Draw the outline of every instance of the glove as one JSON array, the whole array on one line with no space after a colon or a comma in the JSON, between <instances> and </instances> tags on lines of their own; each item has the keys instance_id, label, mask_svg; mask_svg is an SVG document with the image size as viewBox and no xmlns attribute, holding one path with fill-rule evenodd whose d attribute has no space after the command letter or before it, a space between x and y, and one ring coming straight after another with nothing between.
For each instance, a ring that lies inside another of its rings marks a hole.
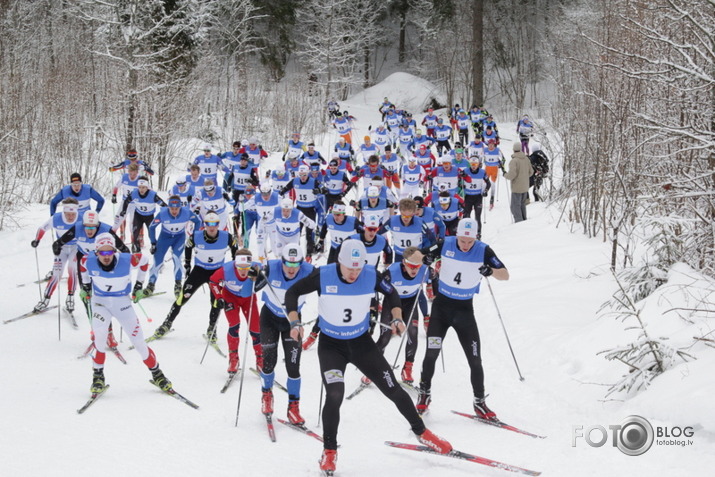
<instances>
[{"instance_id":1,"label":"glove","mask_svg":"<svg viewBox=\"0 0 715 477\"><path fill-rule=\"evenodd\" d=\"M224 299L222 298L218 298L215 302L214 306L219 309L224 309L226 305L226 303Z\"/></svg>"},{"instance_id":2,"label":"glove","mask_svg":"<svg viewBox=\"0 0 715 477\"><path fill-rule=\"evenodd\" d=\"M138 302L140 299L144 298L144 294L142 289L142 285L140 282L136 282L134 286L132 292L131 297L134 303Z\"/></svg>"},{"instance_id":3,"label":"glove","mask_svg":"<svg viewBox=\"0 0 715 477\"><path fill-rule=\"evenodd\" d=\"M481 195L483 196L481 197L487 197L489 193L487 189L483 190Z\"/></svg>"},{"instance_id":4,"label":"glove","mask_svg":"<svg viewBox=\"0 0 715 477\"><path fill-rule=\"evenodd\" d=\"M155 243L152 243L150 247L150 252L153 256L156 252L156 249L157 247Z\"/></svg>"},{"instance_id":5,"label":"glove","mask_svg":"<svg viewBox=\"0 0 715 477\"><path fill-rule=\"evenodd\" d=\"M53 254L57 256L59 256L61 252L62 248L62 244L56 241L57 242L53 242L52 246Z\"/></svg>"},{"instance_id":6,"label":"glove","mask_svg":"<svg viewBox=\"0 0 715 477\"><path fill-rule=\"evenodd\" d=\"M323 239L318 239L315 244L315 251L318 253L323 253L324 251L324 244Z\"/></svg>"},{"instance_id":7,"label":"glove","mask_svg":"<svg viewBox=\"0 0 715 477\"><path fill-rule=\"evenodd\" d=\"M355 207L356 206L356 202L354 200L350 200L349 204L351 207Z\"/></svg>"},{"instance_id":8,"label":"glove","mask_svg":"<svg viewBox=\"0 0 715 477\"><path fill-rule=\"evenodd\" d=\"M83 303L87 304L90 302L91 298L91 284L82 284L82 289L80 293L80 297L83 302Z\"/></svg>"},{"instance_id":9,"label":"glove","mask_svg":"<svg viewBox=\"0 0 715 477\"><path fill-rule=\"evenodd\" d=\"M113 194L111 198L111 202L114 204L118 203L117 202L117 199L116 194Z\"/></svg>"},{"instance_id":10,"label":"glove","mask_svg":"<svg viewBox=\"0 0 715 477\"><path fill-rule=\"evenodd\" d=\"M485 277L489 277L493 274L493 270L489 265L483 264L479 269L479 273Z\"/></svg>"},{"instance_id":11,"label":"glove","mask_svg":"<svg viewBox=\"0 0 715 477\"><path fill-rule=\"evenodd\" d=\"M261 269L257 266L254 266L249 269L247 274L249 278L257 278L259 274L260 270Z\"/></svg>"},{"instance_id":12,"label":"glove","mask_svg":"<svg viewBox=\"0 0 715 477\"><path fill-rule=\"evenodd\" d=\"M34 249L35 248L39 245L39 241L37 240L33 240L31 241L31 245Z\"/></svg>"},{"instance_id":13,"label":"glove","mask_svg":"<svg viewBox=\"0 0 715 477\"><path fill-rule=\"evenodd\" d=\"M187 277L189 275L192 269L191 264L189 261L185 261L184 264L184 269L186 273Z\"/></svg>"},{"instance_id":14,"label":"glove","mask_svg":"<svg viewBox=\"0 0 715 477\"><path fill-rule=\"evenodd\" d=\"M321 193L320 188L314 188L312 192L316 195L319 195Z\"/></svg>"}]
</instances>

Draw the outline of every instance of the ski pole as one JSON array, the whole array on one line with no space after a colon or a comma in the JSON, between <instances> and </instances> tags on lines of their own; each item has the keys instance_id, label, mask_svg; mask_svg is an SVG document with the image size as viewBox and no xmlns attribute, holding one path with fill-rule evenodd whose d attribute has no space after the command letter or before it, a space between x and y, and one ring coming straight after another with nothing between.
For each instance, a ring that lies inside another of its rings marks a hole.
<instances>
[{"instance_id":1,"label":"ski pole","mask_svg":"<svg viewBox=\"0 0 715 477\"><path fill-rule=\"evenodd\" d=\"M324 384L321 376L321 388L319 402L318 420L317 427L320 427L322 411L322 407L324 391Z\"/></svg>"},{"instance_id":2,"label":"ski pole","mask_svg":"<svg viewBox=\"0 0 715 477\"><path fill-rule=\"evenodd\" d=\"M151 317L148 315L143 306L144 305L141 305L140 301L137 301L136 303L142 311L146 318L148 323L150 323L153 321Z\"/></svg>"},{"instance_id":3,"label":"ski pole","mask_svg":"<svg viewBox=\"0 0 715 477\"><path fill-rule=\"evenodd\" d=\"M242 361L245 368L247 356L247 347L248 337L250 333L251 324L253 317L252 309L255 296L255 281L253 281L251 289L252 295L249 304L249 310L247 323L248 323L247 329L244 338L244 347ZM245 374L242 369L239 388L239 392L237 406L235 425L237 428L238 423L241 400Z\"/></svg>"},{"instance_id":4,"label":"ski pole","mask_svg":"<svg viewBox=\"0 0 715 477\"><path fill-rule=\"evenodd\" d=\"M485 277L490 293L502 327L513 359L518 373L519 375L520 381L524 381L525 379L522 375L515 356L511 343L500 312L489 280L487 277Z\"/></svg>"},{"instance_id":5,"label":"ski pole","mask_svg":"<svg viewBox=\"0 0 715 477\"><path fill-rule=\"evenodd\" d=\"M56 289L58 305L58 341L61 341L61 287L61 283L60 285L61 280L58 279L57 284L57 289Z\"/></svg>"},{"instance_id":6,"label":"ski pole","mask_svg":"<svg viewBox=\"0 0 715 477\"><path fill-rule=\"evenodd\" d=\"M442 365L443 371L443 373L446 373L445 363L444 356L444 348L442 348L440 353Z\"/></svg>"},{"instance_id":7,"label":"ski pole","mask_svg":"<svg viewBox=\"0 0 715 477\"><path fill-rule=\"evenodd\" d=\"M200 361L200 364L203 364L203 362L207 353L208 348L211 342L212 336L213 338L216 334L217 323L216 323L213 328L211 334L211 335L206 334L206 343L205 348Z\"/></svg>"},{"instance_id":8,"label":"ski pole","mask_svg":"<svg viewBox=\"0 0 715 477\"><path fill-rule=\"evenodd\" d=\"M38 280L37 282L38 284L38 291L40 296L40 300L42 300L42 295L41 282L39 267L39 259L38 254L36 246L34 249L35 253L36 263L36 268ZM59 286L59 278L58 280L58 288Z\"/></svg>"},{"instance_id":9,"label":"ski pole","mask_svg":"<svg viewBox=\"0 0 715 477\"><path fill-rule=\"evenodd\" d=\"M396 369L398 359L405 341L407 337L409 329L412 323L414 314L419 300L419 296L422 291L422 287L430 273L429 267L428 266L424 276L422 279L415 295L415 300L411 309L408 319L407 325L404 332L392 366L393 369Z\"/></svg>"}]
</instances>

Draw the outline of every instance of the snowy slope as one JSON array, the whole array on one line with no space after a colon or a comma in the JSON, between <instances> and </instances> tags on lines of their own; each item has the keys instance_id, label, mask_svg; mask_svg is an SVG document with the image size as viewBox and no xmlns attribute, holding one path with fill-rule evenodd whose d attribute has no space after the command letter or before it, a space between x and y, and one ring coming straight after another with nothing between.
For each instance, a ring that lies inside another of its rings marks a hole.
<instances>
[{"instance_id":1,"label":"snowy slope","mask_svg":"<svg viewBox=\"0 0 715 477\"><path fill-rule=\"evenodd\" d=\"M474 300L482 341L489 404L503 420L549 438L537 440L478 424L451 414L450 409L469 411L471 404L468 369L453 332L445 341L445 373L439 365L434 379L432 411L424 417L428 426L459 449L558 476L611 476L616 475L689 476L709 475L715 464L713 449L715 411L711 403L715 390L712 378L715 353L704 347L692 350L701 359L681 365L655 381L650 390L624 402L603 402L605 385L618 379L624 368L606 361L595 353L625 342L624 324L595 313L616 287L607 269L609 253L605 244L554 226L560 213L539 203L528 205L529 221L512 225L506 188L501 184L496 208L487 214L483 237L506 263L512 279L491 284L525 380L519 382L488 288ZM238 427L234 427L239 389L239 381L225 394L218 393L226 376L226 360L210 349L202 366L199 362L204 349L203 333L208 323L208 296L199 292L184 308L175 325L176 331L152 346L165 373L179 390L202 407L196 411L158 392L148 381L150 375L125 338L120 348L130 364L125 367L109 354L105 371L111 390L82 417L75 413L87 398L92 375L90 361L76 359L89 343L89 325L78 311L80 330L70 329L66 316L60 316L61 341L56 311L0 327L0 423L1 475L191 475L318 475L319 442L276 424L278 443L269 442L260 408L260 382L252 373L245 376ZM378 391L370 388L354 399L343 403L337 476L408 474L412 476L509 475L471 463L391 449L383 445L384 440L415 441L403 419ZM691 447L655 446L641 457L629 457L609 445L593 449L580 440L575 448L571 446L572 425L616 424L630 414L641 414L655 425L697 426ZM28 246L36 227L46 219L47 207L39 204L22 217L21 230L0 233L3 293L3 320L27 311L39 300L36 285L15 287L36 279L34 250ZM413 101L416 112L420 95L403 96L415 79L396 75L341 105L359 118L359 137L379 120L376 109L383 97ZM303 354L302 412L309 426L317 430L320 383L315 349ZM157 287L170 293L142 301L153 323L143 321L145 333L151 333L170 309L172 278L164 270ZM47 237L37 251L42 275L52 264ZM502 124L504 153L511 150L513 124ZM358 385L360 374L349 366L346 379L348 393ZM282 417L288 397L276 389L276 417ZM662 290L668 308L685 302ZM399 343L395 338L385 353L392 363ZM314 298L307 304L305 317L316 314ZM673 273L671 285L684 280L684 274ZM422 332L416 369L425 346ZM286 379L279 359L277 379ZM682 333L692 333L691 325L682 323ZM218 330L224 334L227 325L221 317ZM422 96L431 90L418 83ZM111 209L101 215L109 221ZM664 331L678 332L671 324ZM254 361L249 351L248 366Z\"/></svg>"}]
</instances>

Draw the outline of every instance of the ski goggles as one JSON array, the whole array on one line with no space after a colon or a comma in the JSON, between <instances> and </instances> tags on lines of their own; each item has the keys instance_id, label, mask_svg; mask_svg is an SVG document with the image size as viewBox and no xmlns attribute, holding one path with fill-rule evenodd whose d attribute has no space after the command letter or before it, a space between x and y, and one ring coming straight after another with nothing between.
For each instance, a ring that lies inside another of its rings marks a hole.
<instances>
[{"instance_id":1,"label":"ski goggles","mask_svg":"<svg viewBox=\"0 0 715 477\"><path fill-rule=\"evenodd\" d=\"M208 222L204 222L205 226L210 227L218 227L220 222L218 221L206 221Z\"/></svg>"},{"instance_id":2,"label":"ski goggles","mask_svg":"<svg viewBox=\"0 0 715 477\"><path fill-rule=\"evenodd\" d=\"M284 259L282 261L283 265L289 268L296 268L301 266L302 262L302 260L300 261L288 261Z\"/></svg>"},{"instance_id":3,"label":"ski goggles","mask_svg":"<svg viewBox=\"0 0 715 477\"><path fill-rule=\"evenodd\" d=\"M407 259L403 259L402 263L406 266L405 267L409 269L414 270L421 268L423 264L422 263L418 263L412 262Z\"/></svg>"},{"instance_id":4,"label":"ski goggles","mask_svg":"<svg viewBox=\"0 0 715 477\"><path fill-rule=\"evenodd\" d=\"M102 256L110 256L114 254L115 252L115 250L97 250L96 253L97 255Z\"/></svg>"}]
</instances>

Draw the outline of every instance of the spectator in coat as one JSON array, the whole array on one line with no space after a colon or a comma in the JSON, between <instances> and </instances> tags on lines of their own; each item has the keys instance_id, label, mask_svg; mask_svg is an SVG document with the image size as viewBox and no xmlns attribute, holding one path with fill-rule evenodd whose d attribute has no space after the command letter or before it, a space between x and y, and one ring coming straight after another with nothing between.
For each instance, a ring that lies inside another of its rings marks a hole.
<instances>
[{"instance_id":1,"label":"spectator in coat","mask_svg":"<svg viewBox=\"0 0 715 477\"><path fill-rule=\"evenodd\" d=\"M521 143L514 142L512 158L508 166L508 171L503 175L506 179L511 181L511 201L510 208L515 222L526 220L526 205L527 203L530 178L534 172L530 161L527 155L521 151Z\"/></svg>"}]
</instances>

